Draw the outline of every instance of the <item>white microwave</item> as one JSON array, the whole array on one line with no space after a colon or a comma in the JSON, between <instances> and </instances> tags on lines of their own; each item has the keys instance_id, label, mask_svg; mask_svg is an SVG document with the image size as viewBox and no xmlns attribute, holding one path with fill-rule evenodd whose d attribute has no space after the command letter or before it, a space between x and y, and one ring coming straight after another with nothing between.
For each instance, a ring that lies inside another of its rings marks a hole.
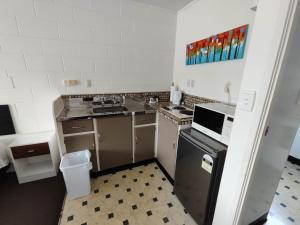
<instances>
[{"instance_id":1,"label":"white microwave","mask_svg":"<svg viewBox=\"0 0 300 225\"><path fill-rule=\"evenodd\" d=\"M228 105L221 103L209 103L205 104L196 104L194 107L194 114L192 124L192 128L193 128L224 144L228 145L230 139L231 131L234 119L235 107L230 105Z\"/></svg>"}]
</instances>

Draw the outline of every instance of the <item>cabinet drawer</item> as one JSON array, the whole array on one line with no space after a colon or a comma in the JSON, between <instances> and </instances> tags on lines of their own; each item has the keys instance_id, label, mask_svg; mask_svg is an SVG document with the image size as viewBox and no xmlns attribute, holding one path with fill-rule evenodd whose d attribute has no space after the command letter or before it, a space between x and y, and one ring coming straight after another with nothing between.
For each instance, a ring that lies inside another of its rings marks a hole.
<instances>
[{"instance_id":1,"label":"cabinet drawer","mask_svg":"<svg viewBox=\"0 0 300 225\"><path fill-rule=\"evenodd\" d=\"M151 124L155 123L156 121L156 114L154 113L150 114L136 115L135 118L135 125Z\"/></svg>"},{"instance_id":2,"label":"cabinet drawer","mask_svg":"<svg viewBox=\"0 0 300 225\"><path fill-rule=\"evenodd\" d=\"M41 155L50 154L48 143L39 143L41 144L26 145L22 146L14 147L11 148L14 159L17 159L30 157L37 156Z\"/></svg>"},{"instance_id":3,"label":"cabinet drawer","mask_svg":"<svg viewBox=\"0 0 300 225\"><path fill-rule=\"evenodd\" d=\"M76 133L92 131L94 130L93 125L93 120L91 119L81 119L77 120L73 120L67 121L62 122L63 133L66 134Z\"/></svg>"}]
</instances>

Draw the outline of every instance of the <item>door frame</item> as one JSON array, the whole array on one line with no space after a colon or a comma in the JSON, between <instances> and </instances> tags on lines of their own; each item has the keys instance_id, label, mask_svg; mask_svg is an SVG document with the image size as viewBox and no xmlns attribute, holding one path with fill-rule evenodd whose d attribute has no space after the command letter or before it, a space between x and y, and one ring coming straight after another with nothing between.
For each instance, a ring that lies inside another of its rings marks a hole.
<instances>
[{"instance_id":1,"label":"door frame","mask_svg":"<svg viewBox=\"0 0 300 225\"><path fill-rule=\"evenodd\" d=\"M247 142L247 150L250 152L245 153L243 158L245 166L241 167L239 183L233 183L234 198L230 200L228 179L229 175L229 170L230 172L235 165L227 165L228 171L226 171L226 164L222 175L226 174L225 178L223 177L225 181L221 183L217 206L213 224L218 225L222 223L224 225L237 225L241 224L241 217L242 209L246 199L246 195L249 185L251 176L254 169L256 158L262 138L268 119L273 100L276 95L276 89L281 72L281 67L283 64L288 43L291 32L296 10L299 0L289 0L282 3L278 0L277 1L278 5L283 4L287 8L282 9L282 11L278 10L278 13L282 19L283 27L280 23L280 29L274 28L274 32L279 39L269 40L274 44L275 48L272 57L276 58L267 65L269 71L264 71L265 73L269 73L264 80L260 81L260 85L266 87L265 91L258 92L260 100L260 104L259 107L255 106L256 110L254 115L258 116L256 123L253 127L254 128L251 132L252 137L250 137L251 143ZM267 3L271 4L270 0L261 0L258 5L258 10L261 10L259 13L262 14L263 10L269 10L266 6ZM232 140L229 145L234 145L240 140ZM250 68L245 68L244 74L249 75L249 71L245 71ZM260 3L264 1L264 7L260 9ZM256 41L251 41L250 45L255 45ZM228 206L229 209L224 209L224 206ZM256 28L254 24L253 33ZM240 109L238 104L237 111ZM270 11L266 12L270 15ZM256 87L260 90L261 87ZM261 21L254 21L256 23ZM233 127L233 133L235 128ZM237 146L241 146L238 143Z\"/></svg>"}]
</instances>

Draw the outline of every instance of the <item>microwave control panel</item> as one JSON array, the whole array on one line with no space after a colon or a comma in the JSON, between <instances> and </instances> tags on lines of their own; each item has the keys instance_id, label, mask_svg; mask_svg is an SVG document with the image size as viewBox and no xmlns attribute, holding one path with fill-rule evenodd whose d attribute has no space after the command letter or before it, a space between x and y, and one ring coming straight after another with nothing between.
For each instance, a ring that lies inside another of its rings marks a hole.
<instances>
[{"instance_id":1,"label":"microwave control panel","mask_svg":"<svg viewBox=\"0 0 300 225\"><path fill-rule=\"evenodd\" d=\"M222 132L223 139L226 139L224 140L229 141L231 133L233 123L234 119L233 117L227 116L224 121L224 124Z\"/></svg>"}]
</instances>

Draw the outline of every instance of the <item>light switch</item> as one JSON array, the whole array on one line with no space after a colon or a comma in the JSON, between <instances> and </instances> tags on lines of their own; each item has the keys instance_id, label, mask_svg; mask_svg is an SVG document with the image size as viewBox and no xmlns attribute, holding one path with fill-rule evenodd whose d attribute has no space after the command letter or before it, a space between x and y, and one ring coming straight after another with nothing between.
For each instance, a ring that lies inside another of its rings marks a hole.
<instances>
[{"instance_id":1,"label":"light switch","mask_svg":"<svg viewBox=\"0 0 300 225\"><path fill-rule=\"evenodd\" d=\"M242 110L251 112L253 110L254 102L255 104L256 93L255 91L243 90L240 95L238 104L240 109Z\"/></svg>"},{"instance_id":2,"label":"light switch","mask_svg":"<svg viewBox=\"0 0 300 225\"><path fill-rule=\"evenodd\" d=\"M191 84L191 80L188 79L187 82L187 87L190 88Z\"/></svg>"}]
</instances>

